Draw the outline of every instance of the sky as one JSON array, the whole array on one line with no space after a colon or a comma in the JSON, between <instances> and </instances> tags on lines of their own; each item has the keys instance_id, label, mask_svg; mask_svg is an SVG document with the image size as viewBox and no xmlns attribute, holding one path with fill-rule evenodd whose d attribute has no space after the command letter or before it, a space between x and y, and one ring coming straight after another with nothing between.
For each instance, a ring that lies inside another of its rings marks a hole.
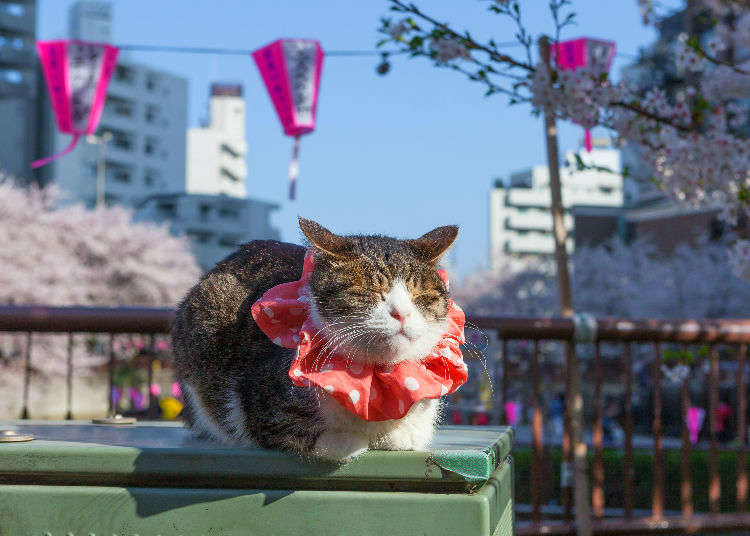
<instances>
[{"instance_id":1,"label":"sky","mask_svg":"<svg viewBox=\"0 0 750 536\"><path fill-rule=\"evenodd\" d=\"M414 238L440 225L459 224L460 234L451 257L460 275L488 267L489 220L488 199L493 179L544 162L546 157L541 119L532 116L527 105L510 106L504 96L483 97L484 88L452 71L434 68L426 59L391 56L391 72L385 76L375 74L378 57L327 57L324 62L315 132L301 139L299 180L296 201L287 200L287 172L293 140L285 136L251 57L145 52L127 52L127 58L178 74L189 80L189 126L196 126L206 117L209 85L213 82L239 82L245 87L248 148L248 196L277 203L280 208L271 218L285 241L300 242L297 215L313 219L339 234L368 233ZM380 17L389 15L387 0L352 1L348 0L263 2L243 0L113 0L112 43L255 49L281 37L317 38L326 50L374 50ZM561 37L591 36L615 40L619 53L613 65L614 77L639 49L655 39L655 30L642 26L635 0L573 0L579 22ZM474 37L513 41L512 22L486 12L486 2L475 0L422 0L417 4L440 20L450 21L458 28L469 28ZM74 0L38 0L38 40L67 36L67 13ZM554 31L545 0L521 2L527 26L534 36ZM583 131L573 124L559 125L561 153L578 148ZM522 49L507 49L519 56Z\"/></svg>"}]
</instances>

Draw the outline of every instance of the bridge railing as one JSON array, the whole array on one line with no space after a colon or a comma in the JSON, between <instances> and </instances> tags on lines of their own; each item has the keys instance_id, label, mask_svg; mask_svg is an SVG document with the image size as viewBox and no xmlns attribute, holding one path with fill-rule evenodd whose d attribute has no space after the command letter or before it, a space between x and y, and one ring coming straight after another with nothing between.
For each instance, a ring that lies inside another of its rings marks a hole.
<instances>
[{"instance_id":1,"label":"bridge railing","mask_svg":"<svg viewBox=\"0 0 750 536\"><path fill-rule=\"evenodd\" d=\"M472 317L467 320L478 329L496 333L501 352L491 371L497 384L496 403L502 420L506 418L502 411L516 387L516 380L523 380L528 386L531 416L531 457L529 482L517 482L516 495L530 497L517 530L518 534L574 534L575 527L572 521L572 482L564 478L558 496L550 497L549 490L559 487L550 480L549 459L550 440L545 437L545 399L550 393L543 380L550 377L550 366L542 364L541 358L550 353L549 346L560 346L562 357L555 372L567 389L569 376L565 369L580 356L588 356L582 363L589 391L592 458L590 475L592 515L596 534L618 534L651 532L694 532L700 530L727 530L750 526L746 461L747 439L747 346L750 341L750 319L652 320L576 317L562 318ZM153 351L155 336L168 334L174 311L166 308L107 308L24 306L1 306L0 311L0 333L25 334L22 418L29 418L29 395L33 368L32 357L33 335L39 333L68 334L66 377L67 383L67 417L71 418L74 337L82 333L108 336L107 363L109 412L113 412L112 391L117 358L114 344L119 335L145 335L149 349ZM666 474L663 416L664 375L670 371L665 348L690 370L706 374L708 446L708 511L694 513L695 493L691 463L691 444L686 416L691 404L690 373L680 378L680 460L679 511L667 510L665 500ZM634 430L645 423L634 421L633 408L636 359L649 384L652 418L649 429L652 464L651 498L648 512L635 503L636 487L634 468ZM623 389L618 394L624 432L622 444L622 504L607 504L604 428L603 388L606 376L617 379ZM721 428L719 418L721 364L732 371L731 383L736 397L736 441L732 447L736 460L734 476L736 504L732 512L720 512L722 488L719 463ZM565 403L561 449L564 470L572 460L570 405ZM152 380L154 352L149 351L147 369L149 386ZM611 357L606 364L601 351L606 346ZM512 345L525 344L525 351L518 353Z\"/></svg>"}]
</instances>

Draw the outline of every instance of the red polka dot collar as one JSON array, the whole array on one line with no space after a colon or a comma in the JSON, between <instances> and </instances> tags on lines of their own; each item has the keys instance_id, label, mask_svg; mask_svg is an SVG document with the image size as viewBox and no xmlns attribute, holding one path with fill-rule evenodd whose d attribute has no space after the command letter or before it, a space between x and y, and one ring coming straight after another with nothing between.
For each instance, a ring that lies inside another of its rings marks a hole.
<instances>
[{"instance_id":1,"label":"red polka dot collar","mask_svg":"<svg viewBox=\"0 0 750 536\"><path fill-rule=\"evenodd\" d=\"M421 361L406 361L390 365L379 365L355 362L345 355L327 354L326 339L310 317L310 296L308 282L314 266L313 252L310 248L305 257L302 276L299 280L282 284L269 289L252 307L252 315L259 327L276 345L299 350L290 368L289 377L296 386L319 387L348 410L366 421L379 421L402 418L413 404L423 399L435 399L455 391L467 380L468 372L459 346L464 343L464 327L465 319L463 311L451 300L447 317L446 330L441 339ZM439 274L448 286L447 274L441 269Z\"/></svg>"}]
</instances>

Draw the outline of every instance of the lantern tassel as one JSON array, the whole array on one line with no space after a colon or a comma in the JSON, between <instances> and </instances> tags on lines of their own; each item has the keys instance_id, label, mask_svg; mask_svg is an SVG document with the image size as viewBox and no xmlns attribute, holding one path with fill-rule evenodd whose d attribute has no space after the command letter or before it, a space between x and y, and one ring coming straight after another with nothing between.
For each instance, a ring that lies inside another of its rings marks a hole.
<instances>
[{"instance_id":1,"label":"lantern tassel","mask_svg":"<svg viewBox=\"0 0 750 536\"><path fill-rule=\"evenodd\" d=\"M590 130L586 129L585 131L584 144L587 152L591 152L592 148L592 138Z\"/></svg>"},{"instance_id":2,"label":"lantern tassel","mask_svg":"<svg viewBox=\"0 0 750 536\"><path fill-rule=\"evenodd\" d=\"M45 165L50 163L55 160L69 153L74 149L78 142L80 138L80 134L73 134L73 138L71 142L65 149L58 153L52 155L32 162L31 164L31 168L37 168Z\"/></svg>"},{"instance_id":3,"label":"lantern tassel","mask_svg":"<svg viewBox=\"0 0 750 536\"><path fill-rule=\"evenodd\" d=\"M295 200L296 188L296 183L298 175L299 169L298 159L299 151L299 136L296 136L293 148L292 158L290 162L289 169L289 200Z\"/></svg>"}]
</instances>

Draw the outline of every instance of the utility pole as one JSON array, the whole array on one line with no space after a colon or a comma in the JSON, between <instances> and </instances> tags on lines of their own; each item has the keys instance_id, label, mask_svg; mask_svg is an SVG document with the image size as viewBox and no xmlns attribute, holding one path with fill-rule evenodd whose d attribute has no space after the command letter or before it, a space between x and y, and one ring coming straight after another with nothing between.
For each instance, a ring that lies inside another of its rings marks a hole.
<instances>
[{"instance_id":1,"label":"utility pole","mask_svg":"<svg viewBox=\"0 0 750 536\"><path fill-rule=\"evenodd\" d=\"M98 153L96 173L96 209L104 207L105 203L105 190L106 168L106 145L112 138L111 132L105 131L100 135L88 135L86 139L89 144L98 145Z\"/></svg>"},{"instance_id":2,"label":"utility pole","mask_svg":"<svg viewBox=\"0 0 750 536\"><path fill-rule=\"evenodd\" d=\"M571 435L570 439L573 463L574 499L575 522L577 534L581 536L590 536L592 532L586 457L587 447L583 439L583 400L580 390L580 381L575 343L572 341L566 345L566 405L569 412ZM554 112L549 109L544 109L544 124L550 182L551 204L558 290L561 316L568 318L573 316L572 298L567 250L567 231L565 227L559 168L559 155L557 133ZM550 44L548 36L542 36L538 42L542 65L550 69Z\"/></svg>"}]
</instances>

